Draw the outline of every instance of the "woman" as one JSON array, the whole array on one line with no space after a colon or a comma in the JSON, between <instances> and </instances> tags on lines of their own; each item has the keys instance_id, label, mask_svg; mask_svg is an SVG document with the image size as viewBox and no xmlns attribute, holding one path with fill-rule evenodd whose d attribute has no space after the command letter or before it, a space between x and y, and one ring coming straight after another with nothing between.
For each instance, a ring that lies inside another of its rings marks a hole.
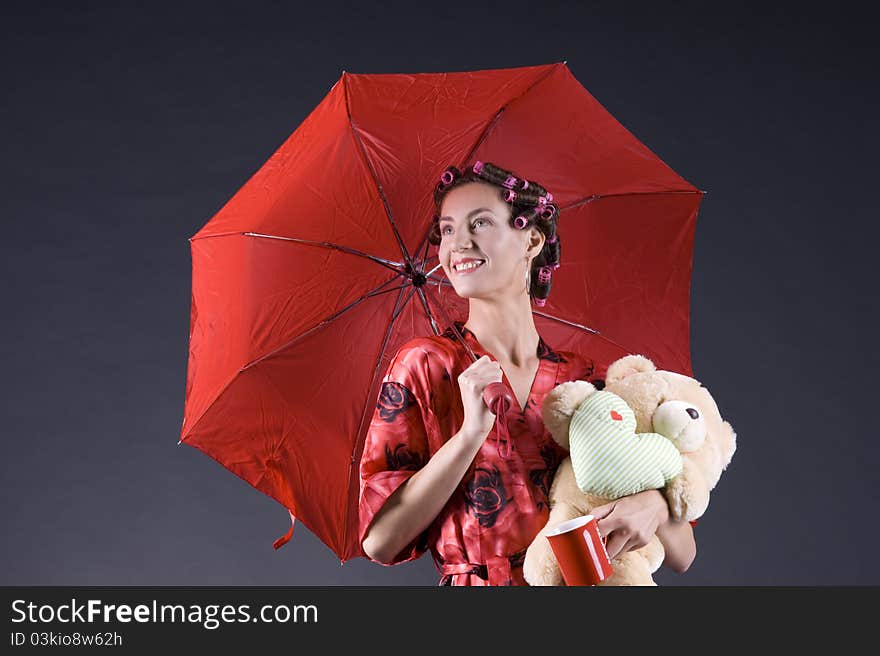
<instances>
[{"instance_id":1,"label":"woman","mask_svg":"<svg viewBox=\"0 0 880 656\"><path fill-rule=\"evenodd\" d=\"M556 233L557 210L545 188L488 163L479 163L463 174L450 166L434 193L437 211L429 240L439 247L440 262L457 295L469 299L468 322L454 324L479 359L474 362L449 328L444 334L413 339L399 348L386 372L360 463L360 539L365 557L388 566L417 558L430 548L441 575L440 585L526 585L521 568L526 548L547 522L549 485L557 465L567 454L544 429L540 411L544 395L561 382L588 378L593 372L593 362L575 353L551 349L536 330L530 302L542 305L550 291L552 270L559 265L560 242ZM596 509L610 556L645 545L656 531L667 552L665 563L677 571L685 571L695 552L691 525L670 521L666 503L659 490L649 490ZM481 400L485 386L502 381L516 399L507 423L508 440L496 433L496 417Z\"/></svg>"}]
</instances>

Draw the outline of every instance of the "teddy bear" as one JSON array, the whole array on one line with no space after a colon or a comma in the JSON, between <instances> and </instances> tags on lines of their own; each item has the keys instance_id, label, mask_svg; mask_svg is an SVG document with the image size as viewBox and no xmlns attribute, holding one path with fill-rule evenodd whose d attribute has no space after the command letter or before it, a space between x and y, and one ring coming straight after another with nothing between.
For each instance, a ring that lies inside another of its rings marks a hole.
<instances>
[{"instance_id":1,"label":"teddy bear","mask_svg":"<svg viewBox=\"0 0 880 656\"><path fill-rule=\"evenodd\" d=\"M708 506L710 493L729 464L736 449L736 434L729 423L723 419L711 394L697 379L658 368L644 355L627 355L608 365L601 392L588 381L570 381L559 384L546 395L542 407L543 422L554 439L569 452L555 472L549 495L550 509L549 520L527 549L523 567L524 578L531 585L564 585L564 580L546 534L562 522L589 514L592 509L626 495L649 489L660 489L667 501L672 519L691 522L703 515ZM611 562L614 572L599 585L656 585L651 575L660 567L666 555L657 535L645 547L619 554ZM624 460L619 453L604 457L590 457L597 447L628 439L641 439L646 447L644 457ZM616 461L617 467L596 467L596 462ZM643 464L648 460L652 467L632 468L633 462ZM577 439L570 445L570 435Z\"/></svg>"}]
</instances>

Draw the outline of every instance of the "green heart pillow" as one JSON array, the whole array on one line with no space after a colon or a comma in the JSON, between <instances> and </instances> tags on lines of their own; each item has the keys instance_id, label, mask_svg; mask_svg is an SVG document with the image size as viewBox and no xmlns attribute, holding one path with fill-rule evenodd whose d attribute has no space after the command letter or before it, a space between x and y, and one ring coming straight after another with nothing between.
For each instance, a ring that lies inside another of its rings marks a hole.
<instances>
[{"instance_id":1,"label":"green heart pillow","mask_svg":"<svg viewBox=\"0 0 880 656\"><path fill-rule=\"evenodd\" d=\"M636 420L633 412L621 397L608 391L597 391L587 398L573 414L569 430L570 454L578 487L584 492L601 497L615 499L649 489L661 489L682 470L681 455L672 442L662 435L654 433L635 433Z\"/></svg>"}]
</instances>

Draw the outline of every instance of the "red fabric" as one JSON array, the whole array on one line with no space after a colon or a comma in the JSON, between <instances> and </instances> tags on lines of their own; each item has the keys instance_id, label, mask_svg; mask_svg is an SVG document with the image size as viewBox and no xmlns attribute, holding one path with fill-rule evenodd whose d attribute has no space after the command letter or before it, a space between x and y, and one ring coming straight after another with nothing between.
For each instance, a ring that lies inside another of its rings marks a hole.
<instances>
[{"instance_id":1,"label":"red fabric","mask_svg":"<svg viewBox=\"0 0 880 656\"><path fill-rule=\"evenodd\" d=\"M524 551L549 519L548 490L557 466L568 454L544 427L540 408L546 394L561 382L589 378L593 373L593 361L572 352L554 350L541 338L538 345L539 367L524 410L516 402L508 414L511 454L505 459L499 452L497 424L482 446L460 484L433 524L401 551L390 564L398 564L419 557L430 549L441 576L440 585L526 585L521 572ZM457 377L472 361L460 343L455 340L450 329L441 335L412 339L397 351L383 380L380 395L367 435L360 467L360 543L372 520L389 496L405 481L418 471L451 435L457 432L464 418ZM455 322L477 357L488 354L462 322ZM505 373L502 381L513 393Z\"/></svg>"}]
</instances>

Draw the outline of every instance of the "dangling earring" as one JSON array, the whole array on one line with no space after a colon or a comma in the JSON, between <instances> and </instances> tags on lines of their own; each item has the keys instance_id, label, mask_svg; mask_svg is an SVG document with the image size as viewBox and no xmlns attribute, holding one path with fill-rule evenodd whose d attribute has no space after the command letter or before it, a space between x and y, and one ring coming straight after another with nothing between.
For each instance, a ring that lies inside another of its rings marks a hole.
<instances>
[{"instance_id":1,"label":"dangling earring","mask_svg":"<svg viewBox=\"0 0 880 656\"><path fill-rule=\"evenodd\" d=\"M530 295L530 268L531 270L529 263L528 258L526 258L526 293Z\"/></svg>"}]
</instances>

